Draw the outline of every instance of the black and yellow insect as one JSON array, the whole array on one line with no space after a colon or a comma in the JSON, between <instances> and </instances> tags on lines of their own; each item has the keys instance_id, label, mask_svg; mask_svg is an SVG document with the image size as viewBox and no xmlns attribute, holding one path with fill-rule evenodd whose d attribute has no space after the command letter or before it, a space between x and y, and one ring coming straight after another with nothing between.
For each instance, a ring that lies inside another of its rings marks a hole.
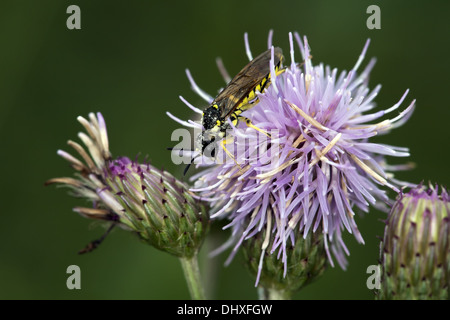
<instances>
[{"instance_id":1,"label":"black and yellow insect","mask_svg":"<svg viewBox=\"0 0 450 320\"><path fill-rule=\"evenodd\" d=\"M236 126L241 118L245 120L246 124L251 127L257 128L251 124L250 120L239 115L244 111L254 106L257 102L256 92L262 93L270 84L270 70L271 48L258 56L248 63L228 84L218 95L211 104L211 105L204 110L202 119L203 131L198 140L203 155L209 146L215 147L216 142L224 138L227 130L230 126L228 119ZM274 60L275 72L279 72L283 58L282 50L277 47L274 50ZM208 154L214 158L215 152L214 147Z\"/></svg>"}]
</instances>

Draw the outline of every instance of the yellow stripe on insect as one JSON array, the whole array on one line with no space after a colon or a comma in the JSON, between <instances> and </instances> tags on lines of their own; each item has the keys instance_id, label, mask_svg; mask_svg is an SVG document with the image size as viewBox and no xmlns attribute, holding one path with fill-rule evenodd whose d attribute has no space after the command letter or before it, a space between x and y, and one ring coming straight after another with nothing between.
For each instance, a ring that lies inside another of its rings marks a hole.
<instances>
[{"instance_id":1,"label":"yellow stripe on insect","mask_svg":"<svg viewBox=\"0 0 450 320\"><path fill-rule=\"evenodd\" d=\"M238 114L239 114L253 107L253 104L247 103L243 104L239 105L240 106L236 109L235 113Z\"/></svg>"},{"instance_id":2,"label":"yellow stripe on insect","mask_svg":"<svg viewBox=\"0 0 450 320\"><path fill-rule=\"evenodd\" d=\"M235 111L233 114L237 116L243 112L244 111L241 107L243 106L241 104Z\"/></svg>"},{"instance_id":3,"label":"yellow stripe on insect","mask_svg":"<svg viewBox=\"0 0 450 320\"><path fill-rule=\"evenodd\" d=\"M267 81L267 77L265 77L261 82L261 86L264 86Z\"/></svg>"},{"instance_id":4,"label":"yellow stripe on insect","mask_svg":"<svg viewBox=\"0 0 450 320\"><path fill-rule=\"evenodd\" d=\"M255 97L255 93L253 90L249 93L248 97L243 101L247 100L246 102L250 101L248 100L253 100Z\"/></svg>"}]
</instances>

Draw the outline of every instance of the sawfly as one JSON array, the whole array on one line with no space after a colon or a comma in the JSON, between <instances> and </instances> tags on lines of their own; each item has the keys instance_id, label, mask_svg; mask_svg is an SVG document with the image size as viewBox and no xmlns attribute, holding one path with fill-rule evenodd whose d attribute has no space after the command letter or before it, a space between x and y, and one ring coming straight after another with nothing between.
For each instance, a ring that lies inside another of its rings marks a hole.
<instances>
[{"instance_id":1,"label":"sawfly","mask_svg":"<svg viewBox=\"0 0 450 320\"><path fill-rule=\"evenodd\" d=\"M216 143L224 138L226 134L226 130L231 128L228 118L235 127L242 118L249 127L262 131L253 125L250 120L240 115L243 112L254 106L258 101L256 94L261 93L270 85L271 75L270 70L271 48L258 56L248 63L228 84L217 96L211 104L204 110L202 118L203 131L197 139L198 147L203 155L212 145L212 150L208 150L207 154L214 158ZM276 74L280 70L283 59L282 48L274 47L274 64Z\"/></svg>"}]
</instances>

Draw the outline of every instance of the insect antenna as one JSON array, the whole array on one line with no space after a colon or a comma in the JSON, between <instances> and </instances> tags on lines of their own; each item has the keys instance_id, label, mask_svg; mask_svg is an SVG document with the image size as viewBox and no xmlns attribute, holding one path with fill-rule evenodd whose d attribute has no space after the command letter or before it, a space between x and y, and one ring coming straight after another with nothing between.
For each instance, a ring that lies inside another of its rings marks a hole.
<instances>
[{"instance_id":1,"label":"insect antenna","mask_svg":"<svg viewBox=\"0 0 450 320\"><path fill-rule=\"evenodd\" d=\"M184 170L183 175L184 176L186 175L189 169L194 162L195 159L201 155L202 154L197 154L196 156L191 158L191 162L188 164L187 165Z\"/></svg>"},{"instance_id":2,"label":"insect antenna","mask_svg":"<svg viewBox=\"0 0 450 320\"><path fill-rule=\"evenodd\" d=\"M181 156L181 153L185 151L189 152L193 152L196 150L191 150L180 148L181 149L176 149L173 147L167 147L166 150L171 151L179 151Z\"/></svg>"}]
</instances>

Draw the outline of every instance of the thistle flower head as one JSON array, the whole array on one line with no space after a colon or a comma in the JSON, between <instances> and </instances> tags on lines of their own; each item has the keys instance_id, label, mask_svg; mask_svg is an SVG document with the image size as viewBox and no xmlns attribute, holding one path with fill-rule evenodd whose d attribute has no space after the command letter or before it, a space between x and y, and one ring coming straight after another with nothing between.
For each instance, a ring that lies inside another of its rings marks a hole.
<instances>
[{"instance_id":1,"label":"thistle flower head","mask_svg":"<svg viewBox=\"0 0 450 320\"><path fill-rule=\"evenodd\" d=\"M421 184L407 193L400 193L386 221L385 233L381 246L381 265L382 269L381 286L378 298L383 299L449 299L450 275L450 199L447 189L442 189L441 195L437 186L427 188Z\"/></svg>"},{"instance_id":2,"label":"thistle flower head","mask_svg":"<svg viewBox=\"0 0 450 320\"><path fill-rule=\"evenodd\" d=\"M58 154L70 163L76 171L74 178L56 178L49 180L47 184L57 183L70 188L74 196L89 200L93 207L75 207L73 210L85 217L113 222L125 229L136 232L141 239L159 249L178 256L192 256L198 249L205 237L209 221L208 215L197 199L193 198L188 186L175 178L166 171L158 169L148 163L141 164L126 157L120 157L113 160L110 153L105 121L99 112L96 117L92 112L87 120L82 117L78 117L78 121L83 125L88 134L80 132L78 136L84 144L85 148L70 139L67 143L78 153L82 161L62 150L58 150Z\"/></svg>"},{"instance_id":3,"label":"thistle flower head","mask_svg":"<svg viewBox=\"0 0 450 320\"><path fill-rule=\"evenodd\" d=\"M340 72L322 64L313 65L307 40L294 35L305 63L296 63L294 57L294 36L290 34L290 64L279 76L274 72L273 49L270 35L268 47L272 49L271 72L271 83L264 93L257 95L257 104L241 114L250 119L259 130L247 126L241 121L228 132L225 156L228 160L211 166L211 159L197 159L200 167L208 167L194 176L195 190L203 200L211 202L211 218L225 218L231 220L227 227L232 229L232 239L218 250L234 245L230 260L242 243L263 232L270 235L269 240L262 243L259 249L262 257L268 252L275 255L284 263L284 276L289 268L287 248L294 245L300 237L306 238L310 232L322 232L325 250L333 266L333 255L340 265L345 269L348 251L342 239L343 230L353 234L359 243L364 243L355 221L355 207L367 213L370 205L378 205L389 200L383 187L387 187L398 191L397 182L390 171L397 168L386 165L385 156L407 157L408 149L370 142L371 137L386 133L405 122L414 108L414 101L402 112L393 118L375 121L396 109L403 103L408 91L391 107L381 111L369 113L375 108L374 98L378 95L381 85L369 90L368 78L375 61L371 61L361 73L356 73L364 58L369 42L365 46L355 66L348 72ZM188 74L194 89L210 103L212 99L199 89ZM169 115L180 123L193 127L202 128L198 123L183 121ZM263 269L263 259L259 259L259 270Z\"/></svg>"}]
</instances>

